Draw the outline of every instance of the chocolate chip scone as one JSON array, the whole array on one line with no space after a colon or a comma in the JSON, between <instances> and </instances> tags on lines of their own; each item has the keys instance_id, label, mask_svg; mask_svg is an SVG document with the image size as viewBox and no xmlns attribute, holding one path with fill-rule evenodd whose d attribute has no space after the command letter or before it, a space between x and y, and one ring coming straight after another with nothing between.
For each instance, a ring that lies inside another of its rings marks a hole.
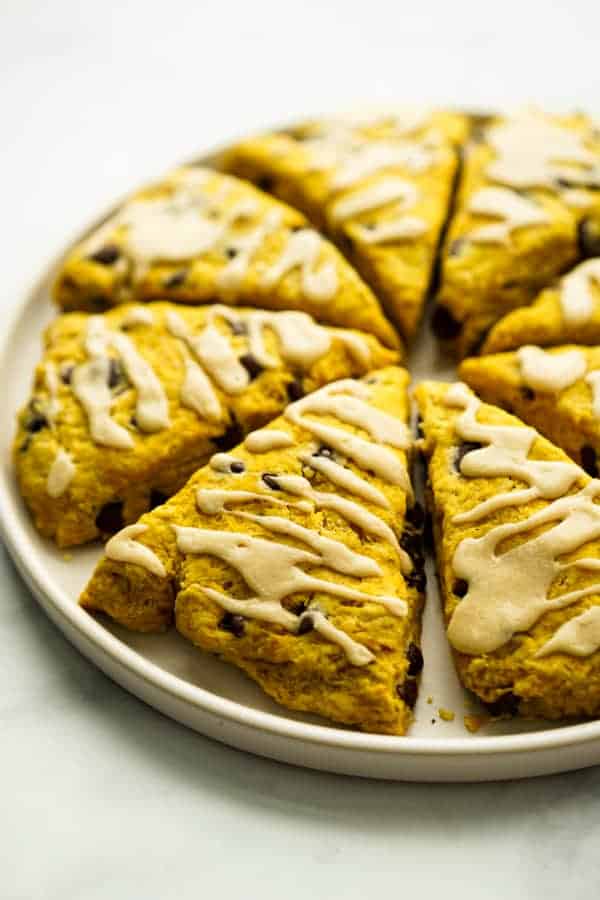
<instances>
[{"instance_id":1,"label":"chocolate chip scone","mask_svg":"<svg viewBox=\"0 0 600 900\"><path fill-rule=\"evenodd\" d=\"M485 122L467 149L456 213L449 227L442 258L440 288L433 319L434 332L460 357L475 352L491 326L506 313L530 302L538 292L580 259L597 252L597 235L600 230L600 135L593 123L583 115L557 117L531 111L514 116Z\"/></svg>"},{"instance_id":2,"label":"chocolate chip scone","mask_svg":"<svg viewBox=\"0 0 600 900\"><path fill-rule=\"evenodd\" d=\"M275 418L290 400L341 377L354 376L396 361L397 353L383 347L373 336L319 325L305 313L230 308L223 306L187 307L166 303L120 306L101 316L73 312L59 317L46 331L44 356L36 370L31 400L19 416L14 456L19 486L39 531L62 546L79 544L117 530L175 492L217 449L226 450L238 443L245 434Z\"/></svg>"},{"instance_id":3,"label":"chocolate chip scone","mask_svg":"<svg viewBox=\"0 0 600 900\"><path fill-rule=\"evenodd\" d=\"M600 711L600 550L600 481L591 479L559 449L507 412L482 403L463 383L448 384L427 382L416 388L424 436L422 444L428 467L428 488L433 517L435 546L448 635L461 681L483 701L494 716L511 715L557 719L568 716L597 715Z\"/></svg>"},{"instance_id":4,"label":"chocolate chip scone","mask_svg":"<svg viewBox=\"0 0 600 900\"><path fill-rule=\"evenodd\" d=\"M544 347L568 343L585 344L600 344L600 224L599 220L597 256L578 265L561 279L540 293L531 305L517 309L500 319L489 333L482 347L482 353L497 353L530 344Z\"/></svg>"},{"instance_id":5,"label":"chocolate chip scone","mask_svg":"<svg viewBox=\"0 0 600 900\"><path fill-rule=\"evenodd\" d=\"M121 302L165 299L194 305L218 301L233 306L256 306L263 309L305 311L324 324L358 329L373 334L389 346L398 347L398 337L385 318L374 294L332 244L315 232L300 213L241 180L201 167L188 167L171 172L166 178L137 192L103 224L68 254L55 282L54 293L57 303L65 310L97 311Z\"/></svg>"},{"instance_id":6,"label":"chocolate chip scone","mask_svg":"<svg viewBox=\"0 0 600 900\"><path fill-rule=\"evenodd\" d=\"M555 348L547 351L534 346L526 346L513 353L496 354L464 360L459 370L461 378L487 402L503 407L518 416L564 450L593 477L599 476L598 461L600 457L600 348L568 346Z\"/></svg>"},{"instance_id":7,"label":"chocolate chip scone","mask_svg":"<svg viewBox=\"0 0 600 900\"><path fill-rule=\"evenodd\" d=\"M130 628L155 631L168 625L174 610L178 630L197 645L242 668L282 705L371 731L402 735L411 721L422 662L419 641L424 574L420 532L424 514L413 504L408 473L409 452L407 372L393 367L378 371L360 381L347 379L328 386L287 407L284 415L266 428L254 432L229 455L219 454L167 503L142 517L138 524L114 536L80 600L85 608L103 611Z\"/></svg>"},{"instance_id":8,"label":"chocolate chip scone","mask_svg":"<svg viewBox=\"0 0 600 900\"><path fill-rule=\"evenodd\" d=\"M433 274L438 243L448 212L459 162L459 147L469 130L468 118L458 113L438 111L376 113L312 121L281 132L261 135L242 141L221 155L220 164L302 210L317 228L330 235L382 301L387 312L408 340L414 335Z\"/></svg>"}]
</instances>

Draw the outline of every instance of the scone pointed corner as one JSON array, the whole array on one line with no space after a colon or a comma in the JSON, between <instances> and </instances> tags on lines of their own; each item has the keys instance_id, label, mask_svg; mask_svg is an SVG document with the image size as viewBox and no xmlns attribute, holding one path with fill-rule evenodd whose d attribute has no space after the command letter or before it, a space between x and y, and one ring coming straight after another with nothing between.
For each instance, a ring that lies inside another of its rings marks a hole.
<instances>
[{"instance_id":1,"label":"scone pointed corner","mask_svg":"<svg viewBox=\"0 0 600 900\"><path fill-rule=\"evenodd\" d=\"M411 722L421 668L420 622L425 582L422 539L423 514L413 501L408 469L412 442L408 428L407 372L391 365L357 380L344 378L289 405L284 414L228 452L215 455L208 466L198 471L178 494L112 539L81 599L86 607L104 611L128 627L164 627L174 614L178 630L200 648L219 655L253 677L270 696L288 708L318 714L337 722L380 733L403 734Z\"/></svg>"},{"instance_id":2,"label":"scone pointed corner","mask_svg":"<svg viewBox=\"0 0 600 900\"><path fill-rule=\"evenodd\" d=\"M70 251L58 273L54 287L55 302L65 310L95 311L127 301L169 300L194 305L218 302L233 306L245 305L274 310L298 310L309 314L324 324L357 329L376 336L389 347L398 348L401 342L372 291L331 243L310 227L302 214L243 180L200 166L189 166L177 170L133 195L101 226Z\"/></svg>"},{"instance_id":3,"label":"scone pointed corner","mask_svg":"<svg viewBox=\"0 0 600 900\"><path fill-rule=\"evenodd\" d=\"M483 702L493 716L519 715L555 719L571 716L596 715L600 712L600 508L600 481L593 480L562 451L514 416L482 401L463 382L450 385L430 383L417 388L422 421L437 562L449 640L460 679Z\"/></svg>"}]
</instances>

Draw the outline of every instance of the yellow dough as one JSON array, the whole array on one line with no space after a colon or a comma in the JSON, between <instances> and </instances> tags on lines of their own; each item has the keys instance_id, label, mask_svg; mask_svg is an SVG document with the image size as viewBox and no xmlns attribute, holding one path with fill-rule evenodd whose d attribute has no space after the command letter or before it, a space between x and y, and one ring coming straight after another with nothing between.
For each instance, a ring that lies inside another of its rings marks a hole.
<instances>
[{"instance_id":1,"label":"yellow dough","mask_svg":"<svg viewBox=\"0 0 600 900\"><path fill-rule=\"evenodd\" d=\"M525 347L514 353L497 354L464 360L459 369L460 377L487 402L500 406L518 416L564 450L592 476L598 476L597 460L600 456L600 408L596 411L595 397L600 398L600 348L565 346L546 351L533 347Z\"/></svg>"},{"instance_id":2,"label":"yellow dough","mask_svg":"<svg viewBox=\"0 0 600 900\"><path fill-rule=\"evenodd\" d=\"M458 166L458 148L470 129L467 117L458 113L438 111L407 112L360 115L311 121L285 131L248 138L224 153L219 162L225 169L252 181L303 211L315 225L335 241L382 301L387 312L408 340L415 334L432 276L439 239L447 216Z\"/></svg>"},{"instance_id":3,"label":"yellow dough","mask_svg":"<svg viewBox=\"0 0 600 900\"><path fill-rule=\"evenodd\" d=\"M213 306L189 307L165 303L119 306L102 316L71 312L60 317L46 331L44 356L36 370L31 399L20 414L13 452L19 486L39 531L62 546L80 544L134 522L145 510L173 494L218 449L233 447L249 431L267 423L291 400L341 377L358 375L396 361L398 354L383 347L373 336L319 325L306 314Z\"/></svg>"},{"instance_id":4,"label":"yellow dough","mask_svg":"<svg viewBox=\"0 0 600 900\"><path fill-rule=\"evenodd\" d=\"M398 337L384 317L376 297L333 246L308 226L305 217L244 181L201 167L188 167L172 172L162 181L142 189L68 255L56 279L54 291L56 302L65 310L97 311L124 301L171 300L194 305L219 301L233 306L246 305L275 310L302 310L325 324L356 328L375 335L389 346L398 347Z\"/></svg>"},{"instance_id":5,"label":"yellow dough","mask_svg":"<svg viewBox=\"0 0 600 900\"><path fill-rule=\"evenodd\" d=\"M531 305L517 309L500 319L489 333L482 347L483 354L515 349L526 344L549 346L569 343L592 344L600 343L600 240L599 236L598 256L577 266L559 281L541 292ZM600 236L600 222L597 230Z\"/></svg>"},{"instance_id":6,"label":"yellow dough","mask_svg":"<svg viewBox=\"0 0 600 900\"><path fill-rule=\"evenodd\" d=\"M424 577L420 531L424 517L418 506L407 509L410 493L407 470L409 458L407 372L390 366L359 381L345 380L326 387L287 408L286 413L224 457L220 456L195 474L182 490L162 506L142 517L135 533L125 532L112 539L80 601L86 609L103 611L130 628L155 631L168 625L175 609L177 630L196 644L241 668L284 707L311 712L369 731L402 735L411 721L422 657L418 646Z\"/></svg>"},{"instance_id":7,"label":"yellow dough","mask_svg":"<svg viewBox=\"0 0 600 900\"><path fill-rule=\"evenodd\" d=\"M558 719L566 716L597 715L600 711L600 506L600 482L591 479L555 446L503 410L479 402L466 385L425 382L416 391L422 420L423 448L427 463L437 562L449 639L459 676L465 686L476 694L495 716L512 715Z\"/></svg>"},{"instance_id":8,"label":"yellow dough","mask_svg":"<svg viewBox=\"0 0 600 900\"><path fill-rule=\"evenodd\" d=\"M529 111L513 118L493 119L483 126L479 135L467 148L455 214L449 226L441 261L441 283L433 319L434 332L460 357L476 352L487 332L502 315L531 302L537 293L583 256L599 253L600 207L600 138L592 122L583 115L552 117Z\"/></svg>"}]
</instances>

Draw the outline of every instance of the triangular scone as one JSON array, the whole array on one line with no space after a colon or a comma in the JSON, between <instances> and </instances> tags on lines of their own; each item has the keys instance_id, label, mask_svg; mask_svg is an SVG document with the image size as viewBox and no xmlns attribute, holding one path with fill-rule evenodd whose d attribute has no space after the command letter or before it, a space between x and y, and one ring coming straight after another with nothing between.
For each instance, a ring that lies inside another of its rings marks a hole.
<instances>
[{"instance_id":1,"label":"triangular scone","mask_svg":"<svg viewBox=\"0 0 600 900\"><path fill-rule=\"evenodd\" d=\"M440 287L432 322L434 330L461 357L474 352L492 325L509 311L529 303L541 289L584 256L592 255L597 242L593 239L600 222L600 137L593 123L583 115L552 117L534 111L508 118L490 120L467 150L455 214L449 227L442 258Z\"/></svg>"},{"instance_id":2,"label":"triangular scone","mask_svg":"<svg viewBox=\"0 0 600 900\"><path fill-rule=\"evenodd\" d=\"M597 715L600 711L600 502L600 481L592 480L559 449L505 411L483 404L463 383L447 384L428 382L416 389L422 420L423 448L428 465L429 487L438 569L449 639L461 681L487 705L493 715L517 714L554 719L566 716Z\"/></svg>"},{"instance_id":3,"label":"triangular scone","mask_svg":"<svg viewBox=\"0 0 600 900\"><path fill-rule=\"evenodd\" d=\"M225 152L220 160L223 167L260 185L305 212L309 219L335 241L382 301L387 312L408 339L415 332L432 277L438 242L447 216L459 159L458 146L468 133L468 118L456 112L384 113L308 122L286 131L249 138Z\"/></svg>"},{"instance_id":4,"label":"triangular scone","mask_svg":"<svg viewBox=\"0 0 600 900\"><path fill-rule=\"evenodd\" d=\"M120 306L101 316L73 312L60 317L47 329L44 356L36 371L31 400L19 416L14 456L20 489L40 531L62 546L74 545L117 530L178 490L192 473L218 450L235 446L247 432L261 426L280 414L288 402L335 379L361 374L396 361L396 353L383 347L373 336L319 325L306 314L213 306L187 307L166 303Z\"/></svg>"},{"instance_id":5,"label":"triangular scone","mask_svg":"<svg viewBox=\"0 0 600 900\"><path fill-rule=\"evenodd\" d=\"M374 294L332 244L310 228L302 215L244 181L201 167L188 167L171 172L164 180L141 189L120 207L117 212L68 254L53 288L56 301L63 309L96 311L124 301L173 300L181 303L200 304L218 301L233 306L248 305L268 309L305 311L322 323L358 329L375 335L392 348L398 346L398 337L386 319Z\"/></svg>"},{"instance_id":6,"label":"triangular scone","mask_svg":"<svg viewBox=\"0 0 600 900\"><path fill-rule=\"evenodd\" d=\"M527 344L542 346L553 346L567 343L600 344L600 218L598 224L599 241L597 251L599 255L580 264L556 283L541 292L530 306L517 309L500 319L489 333L482 347L482 353L497 353L507 350L512 350Z\"/></svg>"},{"instance_id":7,"label":"triangular scone","mask_svg":"<svg viewBox=\"0 0 600 900\"><path fill-rule=\"evenodd\" d=\"M403 734L411 719L422 661L419 645L420 617L424 579L421 541L422 509L410 506L407 372L391 366L358 381L346 379L322 389L289 406L284 415L267 428L253 433L229 455L219 454L167 503L142 517L139 524L115 537L81 598L84 607L104 611L128 627L149 630L168 625L175 596L176 628L194 643L242 668L279 702L290 708L312 712L371 731Z\"/></svg>"},{"instance_id":8,"label":"triangular scone","mask_svg":"<svg viewBox=\"0 0 600 900\"><path fill-rule=\"evenodd\" d=\"M598 462L600 458L600 348L568 346L555 348L547 351L534 346L526 346L515 352L466 359L459 369L461 378L484 400L502 407L518 416L564 450L594 478L599 474Z\"/></svg>"}]
</instances>

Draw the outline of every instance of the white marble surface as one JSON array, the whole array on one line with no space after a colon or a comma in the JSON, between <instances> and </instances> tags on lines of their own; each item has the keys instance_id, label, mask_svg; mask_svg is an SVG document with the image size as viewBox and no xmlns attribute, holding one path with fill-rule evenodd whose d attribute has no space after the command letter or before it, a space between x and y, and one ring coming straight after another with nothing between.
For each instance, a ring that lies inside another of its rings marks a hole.
<instances>
[{"instance_id":1,"label":"white marble surface","mask_svg":"<svg viewBox=\"0 0 600 900\"><path fill-rule=\"evenodd\" d=\"M364 897L378 894L487 900L593 897L600 880L600 769L501 786L428 786L372 783L292 769L221 747L166 720L113 685L65 642L40 611L0 550L0 896L8 900L112 900L259 897ZM600 107L600 74L596 64L600 9L592 0L503 2L494 14L487 3L421 1L412 7L402 2L333 0L160 3L0 0L2 237L2 312L6 313L46 259L106 201L170 164L247 128L361 100L447 101L482 106L533 100L559 107Z\"/></svg>"}]
</instances>

